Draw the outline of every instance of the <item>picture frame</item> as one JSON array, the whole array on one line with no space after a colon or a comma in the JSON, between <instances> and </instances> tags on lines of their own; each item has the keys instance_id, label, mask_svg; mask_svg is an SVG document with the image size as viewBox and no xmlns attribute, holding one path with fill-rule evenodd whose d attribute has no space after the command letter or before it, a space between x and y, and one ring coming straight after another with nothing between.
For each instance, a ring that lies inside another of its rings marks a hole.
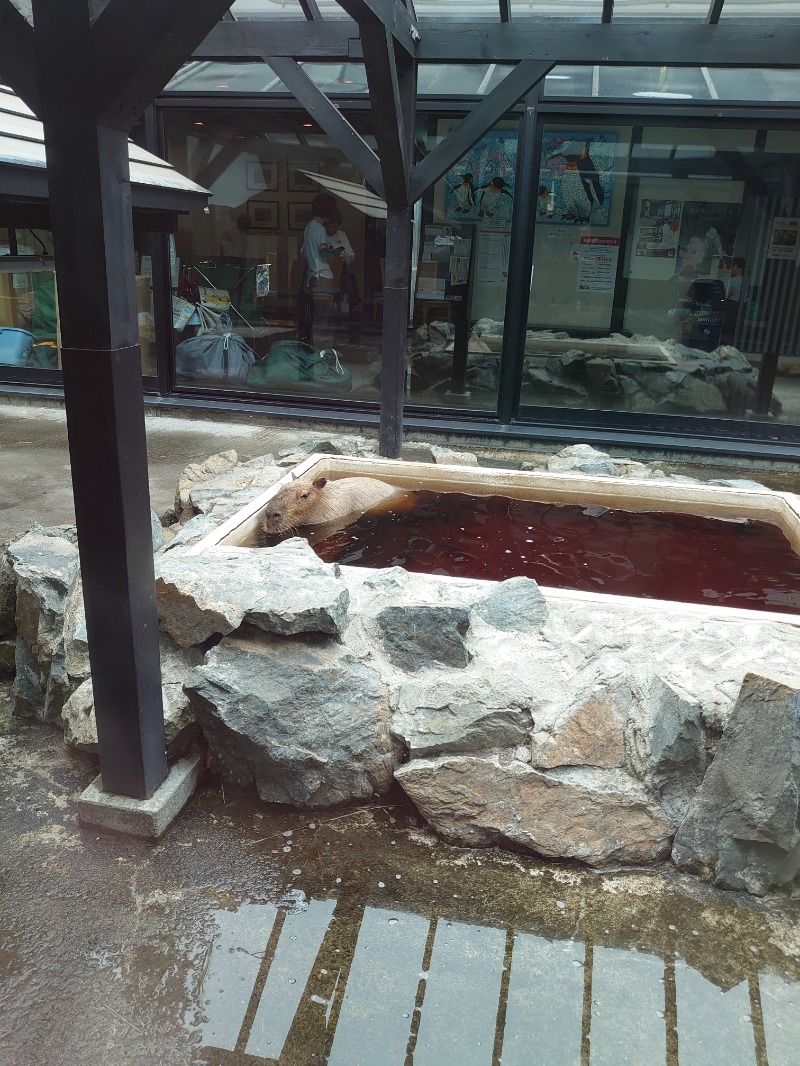
<instances>
[{"instance_id":1,"label":"picture frame","mask_svg":"<svg viewBox=\"0 0 800 1066\"><path fill-rule=\"evenodd\" d=\"M248 212L250 223L250 228L256 230L277 230L279 225L279 203L275 201L250 201Z\"/></svg>"},{"instance_id":2,"label":"picture frame","mask_svg":"<svg viewBox=\"0 0 800 1066\"><path fill-rule=\"evenodd\" d=\"M278 163L271 161L255 161L251 160L246 163L246 184L249 191L264 191L278 187Z\"/></svg>"},{"instance_id":3,"label":"picture frame","mask_svg":"<svg viewBox=\"0 0 800 1066\"><path fill-rule=\"evenodd\" d=\"M311 218L311 201L296 202L289 202L287 206L288 214L288 230L303 231Z\"/></svg>"},{"instance_id":4,"label":"picture frame","mask_svg":"<svg viewBox=\"0 0 800 1066\"><path fill-rule=\"evenodd\" d=\"M308 171L318 174L321 170L322 164L317 162L287 162L288 178L287 188L291 192L298 192L315 194L322 190L321 186L300 171Z\"/></svg>"}]
</instances>

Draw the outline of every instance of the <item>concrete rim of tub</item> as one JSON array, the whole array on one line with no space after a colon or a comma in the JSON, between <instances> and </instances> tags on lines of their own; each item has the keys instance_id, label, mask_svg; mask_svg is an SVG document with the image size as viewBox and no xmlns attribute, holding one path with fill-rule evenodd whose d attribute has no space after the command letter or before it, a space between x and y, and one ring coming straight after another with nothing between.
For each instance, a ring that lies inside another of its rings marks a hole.
<instances>
[{"instance_id":1,"label":"concrete rim of tub","mask_svg":"<svg viewBox=\"0 0 800 1066\"><path fill-rule=\"evenodd\" d=\"M569 502L635 511L658 510L732 520L744 518L758 519L779 527L795 551L800 556L800 496L765 489L742 489L667 481L609 477L538 471L514 471L485 467L467 467L314 453L185 552L188 556L216 554L235 555L257 549L240 545L254 533L260 511L282 487L299 477L312 473L317 476L375 476L406 489L438 489L471 492L477 495L507 495L549 503ZM800 627L800 615L590 592L539 586L546 598L577 603L635 605L644 609L663 610L676 607L700 617L737 618L780 622ZM427 575L439 581L450 581L449 576ZM497 583L483 579L472 579L490 585Z\"/></svg>"}]
</instances>

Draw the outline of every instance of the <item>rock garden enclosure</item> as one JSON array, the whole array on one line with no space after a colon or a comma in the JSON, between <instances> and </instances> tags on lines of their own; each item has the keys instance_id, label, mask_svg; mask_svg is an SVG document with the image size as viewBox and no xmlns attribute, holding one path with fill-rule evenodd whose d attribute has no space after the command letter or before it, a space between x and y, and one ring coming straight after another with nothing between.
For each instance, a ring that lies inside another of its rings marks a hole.
<instances>
[{"instance_id":1,"label":"rock garden enclosure","mask_svg":"<svg viewBox=\"0 0 800 1066\"><path fill-rule=\"evenodd\" d=\"M793 882L800 864L800 658L800 628L770 615L544 590L525 577L498 583L424 577L396 568L372 572L323 564L302 539L259 550L209 544L242 524L236 513L247 504L255 513L265 492L287 472L270 457L239 465L234 453L225 453L184 472L170 531L153 524L165 701L171 750L181 750L201 728L223 779L256 786L263 800L312 809L369 797L397 780L437 832L453 843L470 846L505 846L602 867L667 859L719 885L756 893ZM90 751L96 741L74 532L63 528L30 530L4 549L0 566L0 644L6 671L15 670L14 711L63 724L67 742ZM643 477L653 472L578 447L550 461L553 466ZM593 491L620 500L634 483L594 477ZM732 491L776 508L781 494L740 490ZM676 484L663 476L650 484L673 496ZM365 449L350 437L347 450Z\"/></svg>"}]
</instances>

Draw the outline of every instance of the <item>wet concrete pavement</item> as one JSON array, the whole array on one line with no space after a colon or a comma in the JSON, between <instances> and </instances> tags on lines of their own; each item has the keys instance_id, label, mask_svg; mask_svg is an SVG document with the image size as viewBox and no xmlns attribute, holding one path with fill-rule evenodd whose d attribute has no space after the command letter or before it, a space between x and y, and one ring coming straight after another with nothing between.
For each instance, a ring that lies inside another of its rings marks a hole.
<instances>
[{"instance_id":1,"label":"wet concrete pavement","mask_svg":"<svg viewBox=\"0 0 800 1066\"><path fill-rule=\"evenodd\" d=\"M301 813L266 807L254 793L224 789L210 772L177 823L154 845L79 828L74 801L98 770L94 759L67 752L57 729L8 716L8 689L0 689L0 1066L253 1066L259 1064L361 1066L619 1066L798 1066L800 1051L800 902L780 897L761 900L715 891L670 870L593 872L493 851L466 851L439 844L408 805L390 794L354 810ZM69 521L71 509L63 416L2 411L0 419L0 526ZM271 428L256 420L234 425L153 417L148 433L154 509L169 507L182 465L233 446L244 460L305 438L308 429Z\"/></svg>"},{"instance_id":2,"label":"wet concrete pavement","mask_svg":"<svg viewBox=\"0 0 800 1066\"><path fill-rule=\"evenodd\" d=\"M4 1066L254 1066L258 1064L362 1066L515 1066L525 1064L676 1066L797 1066L800 1039L800 903L778 898L762 901L712 890L676 873L617 871L600 874L510 854L453 849L436 841L409 806L390 794L354 810L301 813L268 808L252 793L224 789L210 773L174 827L155 846L78 827L74 799L97 770L92 758L67 753L56 731L40 724L8 718L0 709L0 778L3 788L0 852L0 1063Z\"/></svg>"}]
</instances>

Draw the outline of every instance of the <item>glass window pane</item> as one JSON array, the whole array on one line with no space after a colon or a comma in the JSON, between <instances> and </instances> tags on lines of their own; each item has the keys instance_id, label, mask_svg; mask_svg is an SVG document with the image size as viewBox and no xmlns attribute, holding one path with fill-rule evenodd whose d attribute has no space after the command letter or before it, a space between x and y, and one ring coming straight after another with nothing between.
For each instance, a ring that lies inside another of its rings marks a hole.
<instances>
[{"instance_id":1,"label":"glass window pane","mask_svg":"<svg viewBox=\"0 0 800 1066\"><path fill-rule=\"evenodd\" d=\"M379 397L381 318L383 291L381 261L385 256L385 206L313 121L303 111L247 112L220 110L212 112L174 112L167 114L168 155L212 192L209 213L180 217L172 255L174 310L173 324L178 386L377 401ZM221 324L236 337L226 355L223 345L201 331L206 324ZM367 140L372 138L369 116L355 113L348 117Z\"/></svg>"},{"instance_id":2,"label":"glass window pane","mask_svg":"<svg viewBox=\"0 0 800 1066\"><path fill-rule=\"evenodd\" d=\"M238 21L250 18L274 18L285 17L301 19L305 17L298 0L233 0L230 10Z\"/></svg>"},{"instance_id":3,"label":"glass window pane","mask_svg":"<svg viewBox=\"0 0 800 1066\"><path fill-rule=\"evenodd\" d=\"M798 16L798 9L797 0L725 0L722 14L722 18L729 17L750 17L773 18L783 16L795 18Z\"/></svg>"},{"instance_id":4,"label":"glass window pane","mask_svg":"<svg viewBox=\"0 0 800 1066\"><path fill-rule=\"evenodd\" d=\"M484 95L501 82L513 67L499 64L439 64L429 63L419 65L418 90L419 95L474 96Z\"/></svg>"},{"instance_id":5,"label":"glass window pane","mask_svg":"<svg viewBox=\"0 0 800 1066\"><path fill-rule=\"evenodd\" d=\"M231 63L207 61L193 61L184 65L176 74L164 89L164 93L181 92L191 93L210 92L223 92L258 93L266 91L287 91L269 66L262 61L253 62Z\"/></svg>"},{"instance_id":6,"label":"glass window pane","mask_svg":"<svg viewBox=\"0 0 800 1066\"><path fill-rule=\"evenodd\" d=\"M584 19L595 21L600 20L602 9L602 0L511 0L511 9L513 18L529 16L542 17L554 17Z\"/></svg>"},{"instance_id":7,"label":"glass window pane","mask_svg":"<svg viewBox=\"0 0 800 1066\"><path fill-rule=\"evenodd\" d=\"M629 17L647 18L656 16L683 17L696 18L706 20L710 5L709 0L615 0L614 7L614 19Z\"/></svg>"},{"instance_id":8,"label":"glass window pane","mask_svg":"<svg viewBox=\"0 0 800 1066\"><path fill-rule=\"evenodd\" d=\"M800 70L728 68L708 68L705 72L714 98L726 101L746 101L778 103L800 102Z\"/></svg>"},{"instance_id":9,"label":"glass window pane","mask_svg":"<svg viewBox=\"0 0 800 1066\"><path fill-rule=\"evenodd\" d=\"M496 410L508 275L510 236L514 211L518 121L511 117L491 130L439 181L422 202L414 267L413 319L408 351L409 361L408 401L427 405ZM458 117L431 117L421 134L429 151L458 125Z\"/></svg>"},{"instance_id":10,"label":"glass window pane","mask_svg":"<svg viewBox=\"0 0 800 1066\"><path fill-rule=\"evenodd\" d=\"M577 66L559 65L544 79L544 95L549 98L556 97L591 97L593 93L593 82L594 72L597 68L590 66Z\"/></svg>"},{"instance_id":11,"label":"glass window pane","mask_svg":"<svg viewBox=\"0 0 800 1066\"><path fill-rule=\"evenodd\" d=\"M488 18L499 21L499 7L498 0L462 0L456 5L458 10L454 10L453 0L415 0L415 10L419 18L442 17L471 19L476 18Z\"/></svg>"},{"instance_id":12,"label":"glass window pane","mask_svg":"<svg viewBox=\"0 0 800 1066\"><path fill-rule=\"evenodd\" d=\"M599 70L599 95L604 97L676 100L710 99L711 95L706 78L700 68L666 67L645 67L602 66Z\"/></svg>"},{"instance_id":13,"label":"glass window pane","mask_svg":"<svg viewBox=\"0 0 800 1066\"><path fill-rule=\"evenodd\" d=\"M764 148L754 129L651 126L634 136L631 127L597 123L580 125L551 122L543 131L532 286L521 398L523 404L800 423L800 391L796 386L800 355L800 133L768 130ZM761 369L767 359L778 362L774 394L761 398L757 388Z\"/></svg>"}]
</instances>

